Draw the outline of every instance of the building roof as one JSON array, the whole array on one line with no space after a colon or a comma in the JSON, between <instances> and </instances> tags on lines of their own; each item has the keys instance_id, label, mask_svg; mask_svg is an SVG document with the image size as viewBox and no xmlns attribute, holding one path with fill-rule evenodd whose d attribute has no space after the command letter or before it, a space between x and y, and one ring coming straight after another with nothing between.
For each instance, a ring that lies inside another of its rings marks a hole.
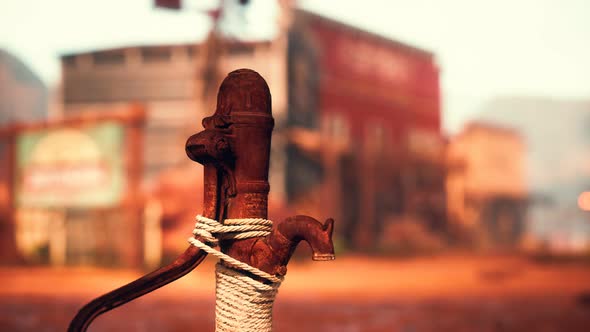
<instances>
[{"instance_id":1,"label":"building roof","mask_svg":"<svg viewBox=\"0 0 590 332\"><path fill-rule=\"evenodd\" d=\"M465 127L464 132L470 132L478 130L492 132L504 135L510 135L521 136L520 132L517 129L506 126L491 123L480 121L475 121L468 123Z\"/></svg>"},{"instance_id":2,"label":"building roof","mask_svg":"<svg viewBox=\"0 0 590 332\"><path fill-rule=\"evenodd\" d=\"M318 21L334 27L334 28L344 30L350 33L359 35L370 39L374 39L381 43L388 44L395 47L404 49L419 55L430 57L434 56L433 52L396 40L384 35L362 29L346 23L302 9L296 9L294 14L303 16L305 18Z\"/></svg>"},{"instance_id":3,"label":"building roof","mask_svg":"<svg viewBox=\"0 0 590 332\"><path fill-rule=\"evenodd\" d=\"M0 126L20 121L29 121L42 119L47 116L48 106L48 89L35 72L32 71L27 65L14 55L5 50L0 49Z\"/></svg>"}]
</instances>

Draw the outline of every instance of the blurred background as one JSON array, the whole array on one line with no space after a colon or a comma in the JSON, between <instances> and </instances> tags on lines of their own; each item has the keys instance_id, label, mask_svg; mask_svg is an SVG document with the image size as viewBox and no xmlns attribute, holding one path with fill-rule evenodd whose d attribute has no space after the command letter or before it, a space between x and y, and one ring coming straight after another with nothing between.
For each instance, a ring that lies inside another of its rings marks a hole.
<instances>
[{"instance_id":1,"label":"blurred background","mask_svg":"<svg viewBox=\"0 0 590 332\"><path fill-rule=\"evenodd\" d=\"M67 0L11 0L0 2L0 331L62 331L82 304L176 258L187 247L196 215L202 211L203 169L185 156L185 139L202 129L201 118L213 114L218 86L228 72L245 67L258 71L270 85L275 122L271 151L269 217L277 220L296 213L335 219L336 262L310 264L308 250L301 248L278 297L274 320L278 331L526 331L584 331L590 324L590 11L589 1L483 1L175 0L81 1ZM214 329L214 263L206 262L188 277L98 319L93 331L180 331L192 326Z\"/></svg>"}]
</instances>

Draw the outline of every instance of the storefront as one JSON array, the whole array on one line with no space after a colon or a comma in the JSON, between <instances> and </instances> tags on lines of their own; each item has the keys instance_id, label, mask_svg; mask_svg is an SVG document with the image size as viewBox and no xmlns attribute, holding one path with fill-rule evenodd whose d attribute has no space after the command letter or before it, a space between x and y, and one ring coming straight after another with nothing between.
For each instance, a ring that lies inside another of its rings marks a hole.
<instances>
[{"instance_id":1,"label":"storefront","mask_svg":"<svg viewBox=\"0 0 590 332\"><path fill-rule=\"evenodd\" d=\"M65 264L84 265L115 265L136 266L141 263L142 232L140 218L141 202L139 193L141 136L144 115L141 107L132 106L116 110L109 110L59 121L18 125L3 130L3 163L2 186L8 193L8 199L4 200L3 213L6 217L2 222L10 224L8 234L18 254L25 262L61 265Z\"/></svg>"}]
</instances>

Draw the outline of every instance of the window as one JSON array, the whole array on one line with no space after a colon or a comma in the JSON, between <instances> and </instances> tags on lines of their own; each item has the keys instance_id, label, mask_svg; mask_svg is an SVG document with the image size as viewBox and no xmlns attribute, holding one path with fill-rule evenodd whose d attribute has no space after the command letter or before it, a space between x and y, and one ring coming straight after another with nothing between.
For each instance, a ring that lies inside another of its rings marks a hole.
<instances>
[{"instance_id":1,"label":"window","mask_svg":"<svg viewBox=\"0 0 590 332\"><path fill-rule=\"evenodd\" d=\"M334 141L343 142L348 142L349 136L349 124L346 118L342 114L336 113L329 113L324 116L323 121L322 130L325 136Z\"/></svg>"},{"instance_id":2,"label":"window","mask_svg":"<svg viewBox=\"0 0 590 332\"><path fill-rule=\"evenodd\" d=\"M254 52L254 46L252 45L240 43L233 43L235 44L230 44L227 49L228 53L232 55L252 55Z\"/></svg>"},{"instance_id":3,"label":"window","mask_svg":"<svg viewBox=\"0 0 590 332\"><path fill-rule=\"evenodd\" d=\"M62 62L64 66L69 67L71 68L76 67L76 57L77 56L73 55L62 56Z\"/></svg>"},{"instance_id":4,"label":"window","mask_svg":"<svg viewBox=\"0 0 590 332\"><path fill-rule=\"evenodd\" d=\"M389 132L385 126L383 125L383 121L370 121L365 128L366 141L369 147L379 151L383 150L388 142L389 137Z\"/></svg>"},{"instance_id":5,"label":"window","mask_svg":"<svg viewBox=\"0 0 590 332\"><path fill-rule=\"evenodd\" d=\"M171 49L168 47L150 47L148 48L142 48L141 53L143 61L147 63L162 62L166 62L170 61L171 57Z\"/></svg>"},{"instance_id":6,"label":"window","mask_svg":"<svg viewBox=\"0 0 590 332\"><path fill-rule=\"evenodd\" d=\"M93 54L93 60L94 64L99 65L117 65L125 63L125 53L121 50L113 50L111 51L104 51Z\"/></svg>"},{"instance_id":7,"label":"window","mask_svg":"<svg viewBox=\"0 0 590 332\"><path fill-rule=\"evenodd\" d=\"M197 56L199 51L199 49L197 45L190 45L192 46L187 46L187 53L189 57L189 58L193 58Z\"/></svg>"}]
</instances>

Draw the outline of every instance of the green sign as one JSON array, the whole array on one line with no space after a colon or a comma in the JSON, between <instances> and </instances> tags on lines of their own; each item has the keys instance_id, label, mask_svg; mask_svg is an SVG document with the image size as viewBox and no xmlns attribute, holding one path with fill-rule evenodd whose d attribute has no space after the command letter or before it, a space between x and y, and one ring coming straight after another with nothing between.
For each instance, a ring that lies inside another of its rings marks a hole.
<instances>
[{"instance_id":1,"label":"green sign","mask_svg":"<svg viewBox=\"0 0 590 332\"><path fill-rule=\"evenodd\" d=\"M59 208L64 207L108 207L120 204L125 188L125 173L123 153L124 127L120 124L111 121L77 128L71 127L63 127L24 132L17 137L16 145L16 173L15 182L16 204L21 207Z\"/></svg>"}]
</instances>

